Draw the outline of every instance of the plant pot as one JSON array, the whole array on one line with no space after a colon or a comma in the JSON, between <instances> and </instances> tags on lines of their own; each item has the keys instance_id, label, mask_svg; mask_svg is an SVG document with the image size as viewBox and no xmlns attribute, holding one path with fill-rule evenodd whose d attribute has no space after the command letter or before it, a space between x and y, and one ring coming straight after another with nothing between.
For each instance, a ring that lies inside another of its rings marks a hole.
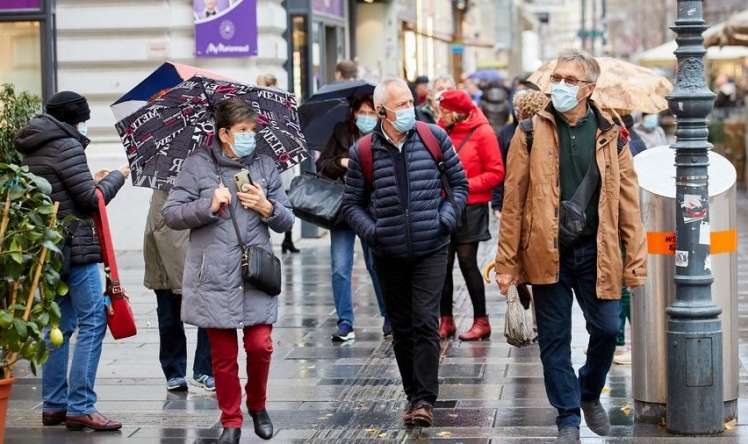
<instances>
[{"instance_id":1,"label":"plant pot","mask_svg":"<svg viewBox=\"0 0 748 444\"><path fill-rule=\"evenodd\" d=\"M0 379L0 444L4 443L4 436L6 425L6 419L8 403L12 386L16 379L11 377L6 379Z\"/></svg>"}]
</instances>

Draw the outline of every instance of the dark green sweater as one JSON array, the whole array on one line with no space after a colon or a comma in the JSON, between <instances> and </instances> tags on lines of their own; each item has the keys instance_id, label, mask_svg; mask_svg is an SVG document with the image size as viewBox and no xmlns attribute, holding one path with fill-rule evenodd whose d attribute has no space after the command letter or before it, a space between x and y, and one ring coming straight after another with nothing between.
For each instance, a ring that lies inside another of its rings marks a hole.
<instances>
[{"instance_id":1,"label":"dark green sweater","mask_svg":"<svg viewBox=\"0 0 748 444\"><path fill-rule=\"evenodd\" d=\"M570 200L585 176L591 161L595 161L596 133L598 126L595 114L590 108L587 115L577 122L576 126L570 126L560 114L556 114L556 120L559 138L560 168L560 183L561 201ZM588 225L583 234L584 237L591 237L596 235L598 223L599 184L597 190L591 199L586 211Z\"/></svg>"}]
</instances>

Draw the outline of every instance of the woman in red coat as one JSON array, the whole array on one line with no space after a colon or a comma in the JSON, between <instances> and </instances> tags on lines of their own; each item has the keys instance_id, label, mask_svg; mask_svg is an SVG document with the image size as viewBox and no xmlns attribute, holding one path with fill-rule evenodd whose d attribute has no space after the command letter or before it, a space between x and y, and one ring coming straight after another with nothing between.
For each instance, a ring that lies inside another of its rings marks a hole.
<instances>
[{"instance_id":1,"label":"woman in red coat","mask_svg":"<svg viewBox=\"0 0 748 444\"><path fill-rule=\"evenodd\" d=\"M491 331L486 310L484 282L477 262L477 251L480 242L490 239L489 228L489 209L488 204L491 200L492 190L502 182L504 177L504 167L498 142L496 135L482 111L476 107L467 93L461 90L447 90L439 97L440 125L447 130L460 159L469 182L469 191L467 205L463 213L461 222L452 237L447 274L441 302L441 318L439 332L442 338L453 337L456 331L453 315L453 284L452 271L456 255L473 305L474 315L473 324L469 331L459 336L462 341L472 341L489 338Z\"/></svg>"}]
</instances>

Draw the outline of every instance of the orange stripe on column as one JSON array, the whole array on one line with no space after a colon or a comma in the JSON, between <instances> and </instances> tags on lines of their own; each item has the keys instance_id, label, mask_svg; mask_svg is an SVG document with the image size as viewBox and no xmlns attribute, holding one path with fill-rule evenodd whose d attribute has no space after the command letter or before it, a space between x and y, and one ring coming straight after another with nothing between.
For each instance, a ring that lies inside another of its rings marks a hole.
<instances>
[{"instance_id":1,"label":"orange stripe on column","mask_svg":"<svg viewBox=\"0 0 748 444\"><path fill-rule=\"evenodd\" d=\"M676 247L676 237L674 232L648 232L647 237L648 253L655 255L674 255ZM723 231L715 231L711 232L711 254L716 255L716 254L733 253L737 251L738 241L736 230L727 230Z\"/></svg>"}]
</instances>

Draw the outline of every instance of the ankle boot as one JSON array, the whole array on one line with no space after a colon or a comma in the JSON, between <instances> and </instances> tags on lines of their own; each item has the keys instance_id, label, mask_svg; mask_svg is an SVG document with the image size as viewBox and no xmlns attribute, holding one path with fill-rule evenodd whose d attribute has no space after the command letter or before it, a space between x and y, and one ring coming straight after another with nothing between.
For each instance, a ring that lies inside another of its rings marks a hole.
<instances>
[{"instance_id":1,"label":"ankle boot","mask_svg":"<svg viewBox=\"0 0 748 444\"><path fill-rule=\"evenodd\" d=\"M440 339L444 339L453 337L456 333L456 326L454 322L453 316L441 316L439 328L439 335Z\"/></svg>"},{"instance_id":2,"label":"ankle boot","mask_svg":"<svg viewBox=\"0 0 748 444\"><path fill-rule=\"evenodd\" d=\"M281 245L283 255L288 252L296 254L300 252L300 250L296 248L292 239L291 232L287 232L283 241Z\"/></svg>"},{"instance_id":3,"label":"ankle boot","mask_svg":"<svg viewBox=\"0 0 748 444\"><path fill-rule=\"evenodd\" d=\"M463 341L475 341L489 338L491 334L491 329L489 321L487 316L484 316L475 318L472 327L465 333L460 335L459 339Z\"/></svg>"},{"instance_id":4,"label":"ankle boot","mask_svg":"<svg viewBox=\"0 0 748 444\"><path fill-rule=\"evenodd\" d=\"M267 410L263 410L258 412L254 412L250 411L250 414L253 420L255 433L261 438L267 440L271 439L274 433L274 430L272 422L268 414Z\"/></svg>"},{"instance_id":5,"label":"ankle boot","mask_svg":"<svg viewBox=\"0 0 748 444\"><path fill-rule=\"evenodd\" d=\"M222 433L218 439L217 444L239 444L241 435L241 428L224 428Z\"/></svg>"}]
</instances>

